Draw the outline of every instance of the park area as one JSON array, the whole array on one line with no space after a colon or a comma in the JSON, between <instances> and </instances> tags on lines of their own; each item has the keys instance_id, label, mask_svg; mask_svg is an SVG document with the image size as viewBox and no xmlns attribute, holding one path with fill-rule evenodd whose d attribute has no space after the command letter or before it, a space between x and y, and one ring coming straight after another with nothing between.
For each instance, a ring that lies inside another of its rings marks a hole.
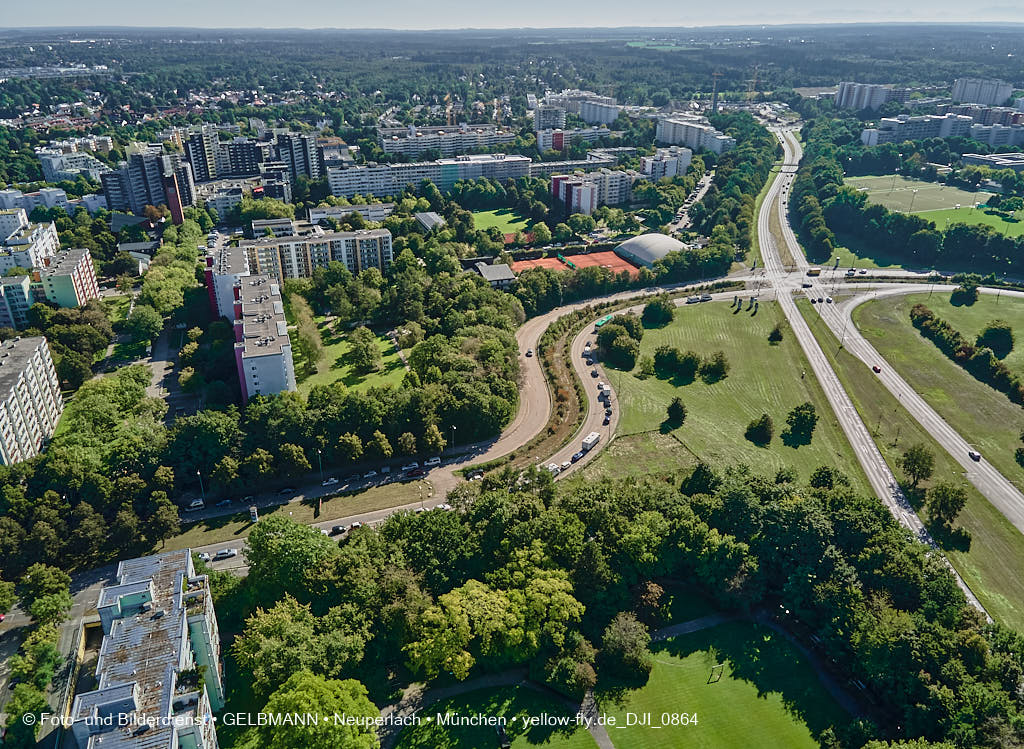
<instances>
[{"instance_id":1,"label":"park area","mask_svg":"<svg viewBox=\"0 0 1024 749\"><path fill-rule=\"evenodd\" d=\"M361 374L356 369L347 332L338 332L333 322L317 317L315 321L320 332L324 350L324 357L319 363L318 371L308 375L306 363L296 350L294 365L299 393L306 394L315 386L341 382L348 388L363 389L388 385L400 385L406 372L404 365L391 339L385 334L377 334L377 342L383 359L379 371Z\"/></svg>"},{"instance_id":2,"label":"park area","mask_svg":"<svg viewBox=\"0 0 1024 749\"><path fill-rule=\"evenodd\" d=\"M657 471L666 473L687 468L702 460L712 465L749 464L756 472L771 475L783 467L793 467L804 482L818 466L831 465L847 475L859 491L868 490L863 474L823 392L812 373L802 351L775 301L762 301L756 314L745 304L740 312L723 301L678 307L673 322L666 327L646 329L641 342L641 357L652 356L658 347L666 344L684 351L691 350L706 358L721 350L731 366L725 378L708 384L699 377L688 383L653 376L641 378L638 371L624 372L606 367L603 371L615 392L613 407L622 409L616 440L585 472L588 477L636 475ZM819 419L808 444L782 439L788 412L808 400L814 405ZM744 437L748 424L766 412L774 423L774 435L766 446L759 446ZM674 397L680 397L688 411L684 423L676 428L665 424L667 407ZM778 323L783 331L783 340L773 346L767 336Z\"/></svg>"},{"instance_id":3,"label":"park area","mask_svg":"<svg viewBox=\"0 0 1024 749\"><path fill-rule=\"evenodd\" d=\"M512 234L527 231L530 224L529 220L513 209L505 208L492 210L472 212L474 223L474 227L478 230L484 230L494 227L498 228L503 234Z\"/></svg>"},{"instance_id":4,"label":"park area","mask_svg":"<svg viewBox=\"0 0 1024 749\"><path fill-rule=\"evenodd\" d=\"M735 621L652 644L654 667L647 683L640 688L619 693L597 695L601 711L617 718L617 727L608 730L615 745L624 749L755 747L796 749L818 747L817 737L829 726L841 727L852 719L824 688L809 662L777 631L748 622ZM652 726L625 726L627 713L650 714ZM696 723L671 725L671 716L683 713L696 717Z\"/></svg>"},{"instance_id":5,"label":"park area","mask_svg":"<svg viewBox=\"0 0 1024 749\"><path fill-rule=\"evenodd\" d=\"M946 555L988 611L997 621L1017 629L1024 627L1024 579L1019 573L1024 557L1024 537L972 484L966 483L968 503L955 522L970 534L970 544L946 534L929 519L926 511L921 516L935 532ZM839 342L807 300L798 300L798 307L818 341L887 463L901 480L905 478L896 461L910 445L923 445L936 457L932 478L921 482L921 488L927 488L941 481L963 482L963 468L901 405L898 399L885 388L867 365L839 346Z\"/></svg>"}]
</instances>

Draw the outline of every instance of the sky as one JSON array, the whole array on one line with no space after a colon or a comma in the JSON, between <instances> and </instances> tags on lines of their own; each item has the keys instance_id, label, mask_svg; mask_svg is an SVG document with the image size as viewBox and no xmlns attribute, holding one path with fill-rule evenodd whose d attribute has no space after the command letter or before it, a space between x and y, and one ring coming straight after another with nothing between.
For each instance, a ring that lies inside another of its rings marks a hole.
<instances>
[{"instance_id":1,"label":"sky","mask_svg":"<svg viewBox=\"0 0 1024 749\"><path fill-rule=\"evenodd\" d=\"M1024 22L1024 3L1007 3L1003 0L973 4L958 0L856 0L812 2L808 0L725 0L712 3L689 0L642 0L633 3L620 0L497 0L388 0L376 3L357 0L173 0L165 4L142 3L137 0L49 0L45 2L0 1L4 7L0 27L47 26L104 26L230 28L373 28L406 29L598 27L644 26L656 27L851 22Z\"/></svg>"}]
</instances>

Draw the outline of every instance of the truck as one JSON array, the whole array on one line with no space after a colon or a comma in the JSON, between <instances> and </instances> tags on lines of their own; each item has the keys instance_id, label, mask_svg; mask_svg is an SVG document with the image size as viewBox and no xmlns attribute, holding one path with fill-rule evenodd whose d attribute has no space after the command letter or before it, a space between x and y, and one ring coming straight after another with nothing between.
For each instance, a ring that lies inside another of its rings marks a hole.
<instances>
[{"instance_id":1,"label":"truck","mask_svg":"<svg viewBox=\"0 0 1024 749\"><path fill-rule=\"evenodd\" d=\"M588 434L582 441L582 449L584 452L588 452L600 441L600 434L596 431Z\"/></svg>"}]
</instances>

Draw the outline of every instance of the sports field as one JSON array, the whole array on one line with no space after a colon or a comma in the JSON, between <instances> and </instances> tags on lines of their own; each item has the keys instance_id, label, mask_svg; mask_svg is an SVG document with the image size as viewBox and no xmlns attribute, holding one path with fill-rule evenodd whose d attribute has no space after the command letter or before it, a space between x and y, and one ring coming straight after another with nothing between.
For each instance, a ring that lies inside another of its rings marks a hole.
<instances>
[{"instance_id":1,"label":"sports field","mask_svg":"<svg viewBox=\"0 0 1024 749\"><path fill-rule=\"evenodd\" d=\"M852 719L823 687L811 665L783 637L771 629L746 622L733 622L651 645L656 664L646 685L621 696L598 696L601 711L616 717L617 725L608 731L615 745L627 749L659 749L669 747L732 749L755 747L796 749L818 747L817 737L829 726L841 727ZM626 726L627 714L650 715L651 725ZM689 725L671 724L679 714L687 714ZM721 678L712 679L712 666L723 664Z\"/></svg>"},{"instance_id":2,"label":"sports field","mask_svg":"<svg viewBox=\"0 0 1024 749\"><path fill-rule=\"evenodd\" d=\"M474 220L474 227L479 230L485 230L492 227L496 227L504 233L514 233L518 231L526 231L530 223L528 219L521 216L518 212L508 208L485 211L476 211L472 213Z\"/></svg>"},{"instance_id":3,"label":"sports field","mask_svg":"<svg viewBox=\"0 0 1024 749\"><path fill-rule=\"evenodd\" d=\"M1024 235L1024 211L1017 211L1011 215L1003 214L991 209L964 207L923 212L918 214L923 218L934 222L937 229L944 230L951 224L957 223L974 224L985 224L991 226L1000 233L1010 237L1014 237Z\"/></svg>"},{"instance_id":4,"label":"sports field","mask_svg":"<svg viewBox=\"0 0 1024 749\"><path fill-rule=\"evenodd\" d=\"M911 179L897 175L881 175L877 176L847 177L845 183L859 190L866 192L869 200L896 211L918 213L948 209L953 209L958 205L962 207L971 207L976 203L985 204L992 193L985 192L970 192L959 188L938 183Z\"/></svg>"},{"instance_id":5,"label":"sports field","mask_svg":"<svg viewBox=\"0 0 1024 749\"><path fill-rule=\"evenodd\" d=\"M475 691L427 706L419 713L421 721L418 726L406 728L399 736L395 749L480 749L501 746L496 729L490 726L441 726L434 716L451 713L466 717L477 715L506 718L508 722L505 731L513 749L526 749L530 747L542 747L546 749L596 749L597 744L584 727L557 728L536 726L525 727L522 717L569 716L573 713L558 700L525 687L510 687Z\"/></svg>"},{"instance_id":6,"label":"sports field","mask_svg":"<svg viewBox=\"0 0 1024 749\"><path fill-rule=\"evenodd\" d=\"M653 356L656 347L665 344L706 357L721 349L731 365L727 378L709 385L699 378L689 383L650 377L641 380L636 373L602 368L614 390L613 408L621 408L619 435L639 435L624 439L619 459L601 457L586 471L587 475L626 475L654 470L650 461L665 471L690 465L701 459L713 465L745 463L758 472L772 474L784 466L792 466L804 481L820 465L834 466L845 472L858 489L867 491L862 472L840 427L798 344L775 301L762 302L755 316L746 307L738 313L725 301L678 307L674 321L665 328L646 330L641 343L641 356ZM819 419L810 444L787 444L781 437L789 410L808 400L815 405ZM759 447L743 436L749 423L767 412L775 424L774 436L767 447ZM689 411L683 425L662 434L668 404L678 395ZM779 345L771 345L766 338L776 324L781 324L785 336ZM647 456L642 453L653 443L659 447ZM620 444L618 437L611 448ZM636 451L628 449L635 442Z\"/></svg>"}]
</instances>

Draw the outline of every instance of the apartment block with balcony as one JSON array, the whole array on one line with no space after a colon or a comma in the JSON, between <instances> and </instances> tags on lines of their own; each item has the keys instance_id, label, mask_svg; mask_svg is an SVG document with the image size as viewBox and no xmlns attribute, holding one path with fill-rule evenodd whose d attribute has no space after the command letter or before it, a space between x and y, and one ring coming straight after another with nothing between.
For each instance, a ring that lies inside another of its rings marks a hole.
<instances>
[{"instance_id":1,"label":"apartment block with balcony","mask_svg":"<svg viewBox=\"0 0 1024 749\"><path fill-rule=\"evenodd\" d=\"M379 144L384 152L416 157L430 151L436 151L443 156L451 156L474 150L513 143L516 137L515 132L492 125L471 125L463 123L456 127L418 127L412 124L406 128L378 128Z\"/></svg>"},{"instance_id":2,"label":"apartment block with balcony","mask_svg":"<svg viewBox=\"0 0 1024 749\"><path fill-rule=\"evenodd\" d=\"M61 307L77 307L83 305L90 300L99 298L99 288L90 251L84 248L73 248L56 254L46 266L34 270L33 276L40 285L47 300Z\"/></svg>"},{"instance_id":3,"label":"apartment block with balcony","mask_svg":"<svg viewBox=\"0 0 1024 749\"><path fill-rule=\"evenodd\" d=\"M235 298L234 305L235 355L243 402L257 395L267 395L296 390L296 381L290 341L279 284L274 278L266 274L255 274L238 279L234 288Z\"/></svg>"},{"instance_id":4,"label":"apartment block with balcony","mask_svg":"<svg viewBox=\"0 0 1024 749\"><path fill-rule=\"evenodd\" d=\"M17 337L0 344L0 435L0 463L8 465L27 460L42 452L45 444L53 435L63 409L63 402L56 373L45 337Z\"/></svg>"},{"instance_id":5,"label":"apartment block with balcony","mask_svg":"<svg viewBox=\"0 0 1024 749\"><path fill-rule=\"evenodd\" d=\"M207 576L196 573L189 548L120 562L115 583L102 588L97 605L104 636L96 666L96 689L76 694L71 707L71 736L80 749L183 749L218 749L213 713L223 707L224 697L219 631Z\"/></svg>"}]
</instances>

